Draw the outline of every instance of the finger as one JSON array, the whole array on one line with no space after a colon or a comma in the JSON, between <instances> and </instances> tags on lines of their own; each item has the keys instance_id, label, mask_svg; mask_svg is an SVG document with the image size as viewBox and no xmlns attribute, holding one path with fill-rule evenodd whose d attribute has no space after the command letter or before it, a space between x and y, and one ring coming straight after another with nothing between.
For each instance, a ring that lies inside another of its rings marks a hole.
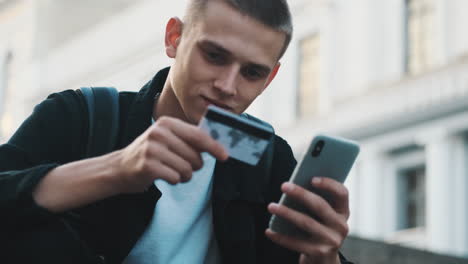
<instances>
[{"instance_id":1,"label":"finger","mask_svg":"<svg viewBox=\"0 0 468 264\"><path fill-rule=\"evenodd\" d=\"M312 180L312 185L316 188L320 189L326 193L327 199L336 212L343 215L348 219L350 214L349 205L349 192L347 188L341 183L330 178L324 177L314 177Z\"/></svg>"},{"instance_id":2,"label":"finger","mask_svg":"<svg viewBox=\"0 0 468 264\"><path fill-rule=\"evenodd\" d=\"M310 241L305 241L304 239L300 239L295 237L288 236L275 232L268 228L265 232L265 235L273 241L281 246L300 253L308 252L309 250L310 244L309 246Z\"/></svg>"},{"instance_id":3,"label":"finger","mask_svg":"<svg viewBox=\"0 0 468 264\"><path fill-rule=\"evenodd\" d=\"M290 250L305 254L310 256L323 257L328 255L335 254L335 252L339 247L323 245L306 240L300 239L294 237L288 236L275 232L270 229L267 229L264 234L274 242L281 246L289 249Z\"/></svg>"},{"instance_id":4,"label":"finger","mask_svg":"<svg viewBox=\"0 0 468 264\"><path fill-rule=\"evenodd\" d=\"M192 176L193 171L192 169L192 165L181 157L177 155L170 150L165 146L159 143L153 142L150 146L150 155L151 160L159 160L160 162L178 173L180 177L182 182L186 182L190 180Z\"/></svg>"},{"instance_id":5,"label":"finger","mask_svg":"<svg viewBox=\"0 0 468 264\"><path fill-rule=\"evenodd\" d=\"M297 211L282 205L271 203L268 207L269 212L282 218L288 221L296 226L302 230L309 235L320 241L326 241L330 240L330 234L334 233L334 232L314 219L309 216Z\"/></svg>"},{"instance_id":6,"label":"finger","mask_svg":"<svg viewBox=\"0 0 468 264\"><path fill-rule=\"evenodd\" d=\"M205 132L198 127L184 122L178 119L170 118L160 118L158 122L161 125L168 128L178 137L185 141L186 143L200 152L208 152L216 158L220 160L226 160L228 157L228 153L220 143L215 140Z\"/></svg>"},{"instance_id":7,"label":"finger","mask_svg":"<svg viewBox=\"0 0 468 264\"><path fill-rule=\"evenodd\" d=\"M181 182L181 179L180 174L171 168L162 163L158 161L157 161L150 163L149 167L151 172L152 177L152 181L156 180L157 179L161 179L173 185L174 185Z\"/></svg>"},{"instance_id":8,"label":"finger","mask_svg":"<svg viewBox=\"0 0 468 264\"><path fill-rule=\"evenodd\" d=\"M192 167L192 171L200 169L203 165L203 161L199 152L194 149L187 144L182 140L175 135L169 130L166 128L157 127L155 126L151 132L151 138L158 142L160 142L165 145L165 147L179 156L190 163Z\"/></svg>"},{"instance_id":9,"label":"finger","mask_svg":"<svg viewBox=\"0 0 468 264\"><path fill-rule=\"evenodd\" d=\"M315 216L324 224L331 227L344 229L343 222L346 223L345 218L336 212L327 201L318 195L297 185L287 182L281 186L282 191L291 198L295 200L303 205Z\"/></svg>"}]
</instances>

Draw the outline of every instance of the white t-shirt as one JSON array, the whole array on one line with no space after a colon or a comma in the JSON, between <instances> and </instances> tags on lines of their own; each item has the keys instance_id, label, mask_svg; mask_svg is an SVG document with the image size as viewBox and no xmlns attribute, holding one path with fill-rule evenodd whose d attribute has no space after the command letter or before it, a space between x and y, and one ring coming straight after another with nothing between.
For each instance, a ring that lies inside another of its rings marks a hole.
<instances>
[{"instance_id":1,"label":"white t-shirt","mask_svg":"<svg viewBox=\"0 0 468 264\"><path fill-rule=\"evenodd\" d=\"M209 264L220 263L220 257L213 229L211 197L214 167L216 162L215 158L207 153L202 153L204 163L203 168L193 173L192 179L188 182L176 185L171 185L162 180L156 180L155 184L162 193L162 196L158 202L151 222L124 262L126 264L162 264L205 263Z\"/></svg>"}]
</instances>

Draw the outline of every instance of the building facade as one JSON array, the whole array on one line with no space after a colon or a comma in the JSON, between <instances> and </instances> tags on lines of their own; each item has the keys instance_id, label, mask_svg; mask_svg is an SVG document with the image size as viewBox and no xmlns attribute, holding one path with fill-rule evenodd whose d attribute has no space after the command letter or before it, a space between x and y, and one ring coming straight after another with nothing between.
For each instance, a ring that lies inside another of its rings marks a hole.
<instances>
[{"instance_id":1,"label":"building facade","mask_svg":"<svg viewBox=\"0 0 468 264\"><path fill-rule=\"evenodd\" d=\"M350 191L351 219L351 235L428 250L437 253L468 257L468 35L463 31L468 19L463 11L468 9L468 2L463 0L290 0L294 18L295 30L293 41L283 60L279 74L271 85L250 108L249 112L270 121L290 143L299 159L313 135L320 131L357 140L361 146L361 153L346 183ZM2 0L0 6L0 141L5 141L32 110L33 106L53 92L93 85L115 86L120 90L138 90L159 69L170 64L164 53L163 33L166 21L173 15L181 16L186 0L173 1L129 0L74 1L65 0Z\"/></svg>"},{"instance_id":2,"label":"building facade","mask_svg":"<svg viewBox=\"0 0 468 264\"><path fill-rule=\"evenodd\" d=\"M281 131L298 152L306 143L305 137L318 131L331 133L354 139L361 144L361 153L346 183L350 191L351 215L351 235L414 247L439 253L468 257L468 78L468 37L461 32L468 21L462 10L468 10L468 2L453 0L372 0L338 1L294 1L296 33L294 45L286 60L291 63L283 77L282 87L293 87L296 91L295 104L285 103L284 107L295 105L296 112L276 120L284 125ZM271 101L280 101L282 89L275 89ZM270 112L273 119L275 112Z\"/></svg>"}]
</instances>

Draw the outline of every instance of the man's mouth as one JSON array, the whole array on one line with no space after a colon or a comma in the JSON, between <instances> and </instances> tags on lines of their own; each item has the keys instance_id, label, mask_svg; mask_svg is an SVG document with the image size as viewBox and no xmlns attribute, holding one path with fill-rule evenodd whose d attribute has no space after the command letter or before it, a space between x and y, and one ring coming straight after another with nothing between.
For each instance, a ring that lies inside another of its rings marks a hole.
<instances>
[{"instance_id":1,"label":"man's mouth","mask_svg":"<svg viewBox=\"0 0 468 264\"><path fill-rule=\"evenodd\" d=\"M224 109L230 111L232 111L232 108L231 107L227 105L217 101L204 96L200 96L209 104L211 104Z\"/></svg>"}]
</instances>

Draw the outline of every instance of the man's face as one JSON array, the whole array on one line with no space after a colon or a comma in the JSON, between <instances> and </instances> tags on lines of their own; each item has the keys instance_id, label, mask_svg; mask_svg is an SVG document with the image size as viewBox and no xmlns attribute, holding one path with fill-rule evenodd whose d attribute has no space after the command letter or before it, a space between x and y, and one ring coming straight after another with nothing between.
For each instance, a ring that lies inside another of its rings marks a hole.
<instances>
[{"instance_id":1,"label":"man's face","mask_svg":"<svg viewBox=\"0 0 468 264\"><path fill-rule=\"evenodd\" d=\"M192 25L186 28L175 49L175 62L171 69L170 84L184 114L190 123L197 123L200 119L208 105L213 104L235 113L242 113L266 87L274 76L279 65L277 61L285 40L285 34L274 30L249 17L243 15L222 1L210 1L202 17Z\"/></svg>"}]
</instances>

